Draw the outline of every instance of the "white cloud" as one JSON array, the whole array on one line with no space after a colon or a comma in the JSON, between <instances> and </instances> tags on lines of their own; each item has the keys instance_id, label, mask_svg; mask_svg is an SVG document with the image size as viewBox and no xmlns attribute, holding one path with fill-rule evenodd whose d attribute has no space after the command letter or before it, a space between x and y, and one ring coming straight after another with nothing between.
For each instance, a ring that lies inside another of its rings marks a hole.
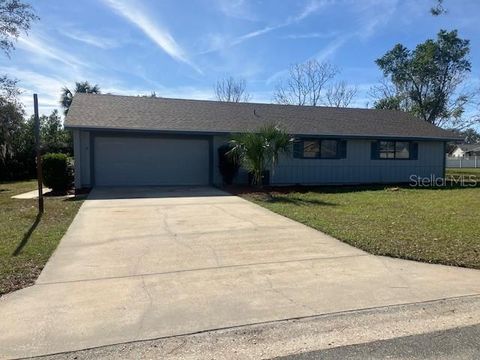
<instances>
[{"instance_id":1,"label":"white cloud","mask_svg":"<svg viewBox=\"0 0 480 360\"><path fill-rule=\"evenodd\" d=\"M398 0L367 0L356 3L352 10L356 13L356 17L360 19L359 24L355 27L360 29L338 35L322 49L309 59L315 59L319 61L325 61L333 57L339 49L340 49L349 41L355 38L360 39L366 39L374 35L379 27L387 23L395 12ZM267 85L273 83L284 77L288 74L288 69L283 69L276 72L266 80Z\"/></svg>"},{"instance_id":2,"label":"white cloud","mask_svg":"<svg viewBox=\"0 0 480 360\"><path fill-rule=\"evenodd\" d=\"M24 36L18 38L18 47L35 55L44 58L58 62L70 67L74 68L83 67L89 67L90 65L82 61L76 57L66 52L51 45L48 45L49 41L48 42L37 36L33 37L32 36L28 37Z\"/></svg>"},{"instance_id":3,"label":"white cloud","mask_svg":"<svg viewBox=\"0 0 480 360\"><path fill-rule=\"evenodd\" d=\"M33 94L37 92L39 100L39 110L41 114L48 114L55 109L60 109L59 99L62 87L68 85L70 81L67 81L63 78L52 76L47 76L33 71L25 70L14 67L0 66L0 73L7 73L19 80L19 86L21 93L19 97L21 102L25 105L25 109L28 115L33 114Z\"/></svg>"},{"instance_id":4,"label":"white cloud","mask_svg":"<svg viewBox=\"0 0 480 360\"><path fill-rule=\"evenodd\" d=\"M355 38L364 40L374 35L379 27L386 24L391 18L395 12L398 0L365 0L354 4L356 5L353 10L359 20L356 27L358 30L344 33L339 35L314 57L319 60L324 60L332 56L351 39Z\"/></svg>"},{"instance_id":5,"label":"white cloud","mask_svg":"<svg viewBox=\"0 0 480 360\"><path fill-rule=\"evenodd\" d=\"M319 10L323 7L330 4L331 2L332 1L322 0L310 0L304 8L297 15L292 18L289 19L288 22L293 23L298 22L306 18Z\"/></svg>"},{"instance_id":6,"label":"white cloud","mask_svg":"<svg viewBox=\"0 0 480 360\"><path fill-rule=\"evenodd\" d=\"M282 36L283 39L295 39L293 40L300 39L321 38L329 38L333 37L338 34L337 33L337 32L332 31L330 32L312 32L308 33L292 34Z\"/></svg>"},{"instance_id":7,"label":"white cloud","mask_svg":"<svg viewBox=\"0 0 480 360\"><path fill-rule=\"evenodd\" d=\"M233 45L237 45L245 41L246 40L265 34L282 27L286 25L280 24L282 25L270 26L264 27L264 28L253 31L238 37L229 44Z\"/></svg>"},{"instance_id":8,"label":"white cloud","mask_svg":"<svg viewBox=\"0 0 480 360\"><path fill-rule=\"evenodd\" d=\"M205 54L225 49L234 46L241 44L245 41L271 32L294 24L299 22L311 15L330 3L329 1L323 0L310 0L305 7L303 7L299 13L293 16L289 17L284 21L278 24L266 26L257 30L252 31L240 36L228 40L228 42L226 38L219 46L218 42L205 51L200 54Z\"/></svg>"},{"instance_id":9,"label":"white cloud","mask_svg":"<svg viewBox=\"0 0 480 360\"><path fill-rule=\"evenodd\" d=\"M354 37L354 34L344 34L346 35L341 35L337 37L333 40L325 47L314 56L314 58L321 62L327 60L333 56L345 43L353 37Z\"/></svg>"},{"instance_id":10,"label":"white cloud","mask_svg":"<svg viewBox=\"0 0 480 360\"><path fill-rule=\"evenodd\" d=\"M62 109L59 102L62 88L66 86L69 87L74 86L75 80L72 76L67 78L55 76L49 76L32 71L20 69L16 67L0 66L0 73L7 73L19 80L20 89L22 93L19 97L20 101L24 104L27 116L33 115L33 94L37 92L39 100L39 108L40 114L49 114L56 108L62 115ZM112 79L104 78L101 82L101 87L102 93L109 93L117 95L150 95L153 91L161 97L213 100L214 96L213 89L209 87L179 86L168 87L157 83L150 86L137 87L133 87L128 84Z\"/></svg>"},{"instance_id":11,"label":"white cloud","mask_svg":"<svg viewBox=\"0 0 480 360\"><path fill-rule=\"evenodd\" d=\"M189 60L185 51L176 41L167 29L163 28L148 17L145 11L141 10L138 3L118 0L104 0L105 3L123 17L139 28L142 32L158 45L159 47L175 60L185 63L199 73L203 72L193 63Z\"/></svg>"},{"instance_id":12,"label":"white cloud","mask_svg":"<svg viewBox=\"0 0 480 360\"><path fill-rule=\"evenodd\" d=\"M271 85L274 84L283 78L289 73L289 69L283 69L274 73L265 80L267 81L265 81L267 85Z\"/></svg>"},{"instance_id":13,"label":"white cloud","mask_svg":"<svg viewBox=\"0 0 480 360\"><path fill-rule=\"evenodd\" d=\"M277 25L273 26L268 26L262 29L257 30L244 35L237 38L237 44L251 38L259 36L278 29L283 28L288 26L299 22L316 12L328 3L326 1L312 0L308 2L308 3L296 16L290 17L285 21Z\"/></svg>"},{"instance_id":14,"label":"white cloud","mask_svg":"<svg viewBox=\"0 0 480 360\"><path fill-rule=\"evenodd\" d=\"M75 31L68 31L62 34L74 40L96 47L103 49L109 49L114 48L118 46L118 41L116 40L103 37L95 36L91 34Z\"/></svg>"},{"instance_id":15,"label":"white cloud","mask_svg":"<svg viewBox=\"0 0 480 360\"><path fill-rule=\"evenodd\" d=\"M219 9L224 15L232 18L251 21L257 21L257 15L253 12L250 6L252 4L244 0L217 0L217 2Z\"/></svg>"},{"instance_id":16,"label":"white cloud","mask_svg":"<svg viewBox=\"0 0 480 360\"><path fill-rule=\"evenodd\" d=\"M374 35L379 27L386 24L391 19L397 8L398 0L371 0L362 3L359 9L359 16L360 20L359 27L360 30L355 34L360 38L365 39Z\"/></svg>"},{"instance_id":17,"label":"white cloud","mask_svg":"<svg viewBox=\"0 0 480 360\"><path fill-rule=\"evenodd\" d=\"M85 71L98 70L99 66L85 62L78 57L67 51L59 48L54 45L54 40L38 32L35 36L23 36L18 39L18 48L30 54L27 58L31 68L21 68L13 66L0 66L0 73L6 73L19 80L19 86L22 93L19 98L25 106L26 113L30 115L33 111L33 105L32 94L37 93L39 97L39 107L41 112L46 114L55 109L60 109L59 100L62 87L71 85L76 80L85 78ZM34 69L42 68L41 73Z\"/></svg>"}]
</instances>

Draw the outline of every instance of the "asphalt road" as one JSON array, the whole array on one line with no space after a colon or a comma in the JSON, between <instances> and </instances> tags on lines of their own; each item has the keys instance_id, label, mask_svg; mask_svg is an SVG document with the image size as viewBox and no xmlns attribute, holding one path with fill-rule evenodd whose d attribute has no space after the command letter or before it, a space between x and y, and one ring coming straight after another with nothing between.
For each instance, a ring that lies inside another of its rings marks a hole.
<instances>
[{"instance_id":1,"label":"asphalt road","mask_svg":"<svg viewBox=\"0 0 480 360\"><path fill-rule=\"evenodd\" d=\"M278 360L332 360L340 359L344 360L363 359L400 359L404 360L423 359L447 360L456 359L460 360L480 359L480 325L470 326L418 335L397 338L389 340L369 342L365 344L345 346L331 349L316 351L276 358Z\"/></svg>"}]
</instances>

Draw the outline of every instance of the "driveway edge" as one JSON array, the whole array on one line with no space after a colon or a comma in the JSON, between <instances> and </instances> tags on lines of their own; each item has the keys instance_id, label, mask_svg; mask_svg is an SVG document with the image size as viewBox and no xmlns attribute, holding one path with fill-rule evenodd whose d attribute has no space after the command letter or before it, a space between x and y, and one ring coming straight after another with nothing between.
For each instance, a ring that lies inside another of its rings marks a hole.
<instances>
[{"instance_id":1,"label":"driveway edge","mask_svg":"<svg viewBox=\"0 0 480 360\"><path fill-rule=\"evenodd\" d=\"M387 306L326 314L210 330L175 336L110 345L75 351L42 356L37 358L50 360L67 359L112 359L145 358L180 359L222 358L239 359L249 359L268 358L362 343L427 333L478 324L480 317L480 295L464 296L424 302Z\"/></svg>"}]
</instances>

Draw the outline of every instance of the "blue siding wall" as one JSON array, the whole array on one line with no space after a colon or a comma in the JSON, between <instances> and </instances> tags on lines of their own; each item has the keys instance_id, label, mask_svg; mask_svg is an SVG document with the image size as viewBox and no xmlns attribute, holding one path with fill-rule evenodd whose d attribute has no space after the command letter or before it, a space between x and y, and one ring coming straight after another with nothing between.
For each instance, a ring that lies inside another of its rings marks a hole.
<instances>
[{"instance_id":1,"label":"blue siding wall","mask_svg":"<svg viewBox=\"0 0 480 360\"><path fill-rule=\"evenodd\" d=\"M411 175L426 177L433 175L443 177L444 155L444 146L443 142L426 141L418 142L418 160L371 160L371 140L347 140L347 155L345 159L303 159L293 158L293 153L282 157L275 171L271 176L271 183L279 185L302 184L347 184L370 183L387 183L408 182ZM78 131L75 135L75 143L76 173L76 186L87 186L91 185L90 162L90 135L88 131ZM224 136L213 136L213 184L221 184L222 180L218 168L218 147L229 140ZM240 184L247 183L247 173L241 169L235 181Z\"/></svg>"},{"instance_id":2,"label":"blue siding wall","mask_svg":"<svg viewBox=\"0 0 480 360\"><path fill-rule=\"evenodd\" d=\"M74 130L73 133L74 144L75 178L75 188L91 187L90 168L90 132L81 130Z\"/></svg>"},{"instance_id":3,"label":"blue siding wall","mask_svg":"<svg viewBox=\"0 0 480 360\"><path fill-rule=\"evenodd\" d=\"M290 154L281 158L277 167L271 177L271 183L279 185L300 184L312 185L319 184L348 184L371 183L389 183L408 182L411 175L426 177L433 175L439 177L443 176L443 143L430 141L418 142L418 160L371 160L371 140L347 140L347 155L345 159L299 159ZM221 178L218 172L218 160L216 156L214 164L215 183L220 184ZM215 150L222 144L225 138L217 137L214 142ZM247 179L243 171L237 182L245 183Z\"/></svg>"}]
</instances>

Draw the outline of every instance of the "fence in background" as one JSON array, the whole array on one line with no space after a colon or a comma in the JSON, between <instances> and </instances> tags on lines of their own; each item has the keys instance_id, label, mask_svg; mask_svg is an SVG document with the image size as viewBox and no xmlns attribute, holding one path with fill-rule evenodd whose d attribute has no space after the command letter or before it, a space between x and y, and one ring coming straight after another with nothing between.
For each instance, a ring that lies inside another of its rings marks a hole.
<instances>
[{"instance_id":1,"label":"fence in background","mask_svg":"<svg viewBox=\"0 0 480 360\"><path fill-rule=\"evenodd\" d=\"M460 157L451 157L447 156L446 161L446 167L449 168L480 168L480 156Z\"/></svg>"}]
</instances>

